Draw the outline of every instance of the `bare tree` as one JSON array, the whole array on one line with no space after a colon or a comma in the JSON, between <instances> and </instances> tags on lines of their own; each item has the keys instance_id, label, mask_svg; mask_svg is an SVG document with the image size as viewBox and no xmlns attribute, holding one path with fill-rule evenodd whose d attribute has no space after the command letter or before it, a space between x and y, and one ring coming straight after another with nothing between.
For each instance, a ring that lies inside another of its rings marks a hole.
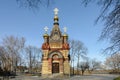
<instances>
[{"instance_id":1,"label":"bare tree","mask_svg":"<svg viewBox=\"0 0 120 80\"><path fill-rule=\"evenodd\" d=\"M109 53L111 54L115 52L120 51L120 45L119 47L120 43L120 0L96 0L98 1L94 0L82 0L85 5L86 5L91 2L95 2L99 5L101 6L101 11L102 9L101 13L97 19L96 22L101 19L101 20L105 22L105 26L103 30L102 31L100 38L102 40L107 39L110 43L111 45L104 50L104 53Z\"/></svg>"},{"instance_id":2,"label":"bare tree","mask_svg":"<svg viewBox=\"0 0 120 80\"><path fill-rule=\"evenodd\" d=\"M42 58L41 49L37 48L38 47L31 46L25 47L25 39L23 37L21 38L16 37L12 36L8 36L4 38L3 37L2 42L0 46L0 69L1 67L3 71L7 71L16 72L17 69L21 70L19 71L24 71L24 69L22 69L27 67L25 66L29 66L29 70L30 72L35 71L37 72L39 68L40 70L41 60Z\"/></svg>"},{"instance_id":3,"label":"bare tree","mask_svg":"<svg viewBox=\"0 0 120 80\"><path fill-rule=\"evenodd\" d=\"M42 6L47 7L53 2L49 0L16 0L19 5L23 7L25 7L31 9L37 9L41 7Z\"/></svg>"},{"instance_id":4,"label":"bare tree","mask_svg":"<svg viewBox=\"0 0 120 80\"><path fill-rule=\"evenodd\" d=\"M82 72L82 75L84 75L84 73L87 69L90 73L93 71L99 69L101 69L101 62L96 60L97 59L91 59L87 58L83 61L79 63L81 64L78 65L78 68L80 68Z\"/></svg>"},{"instance_id":5,"label":"bare tree","mask_svg":"<svg viewBox=\"0 0 120 80\"><path fill-rule=\"evenodd\" d=\"M23 48L25 43L25 39L23 37L21 38L16 37L12 36L8 36L4 38L3 37L2 44L3 50L5 54L3 56L4 60L3 60L6 66L6 67L11 68L8 70L16 72L16 70L19 60L18 59L20 56L21 49Z\"/></svg>"},{"instance_id":6,"label":"bare tree","mask_svg":"<svg viewBox=\"0 0 120 80\"><path fill-rule=\"evenodd\" d=\"M71 64L73 68L72 72L73 70L73 74L74 76L74 71L75 61L78 61L79 64L80 58L81 56L82 58L86 56L87 49L83 44L81 41L71 40L69 42L71 50L70 48L70 53L71 57L70 55L71 59Z\"/></svg>"},{"instance_id":7,"label":"bare tree","mask_svg":"<svg viewBox=\"0 0 120 80\"><path fill-rule=\"evenodd\" d=\"M70 48L70 55L71 67L73 67L73 71L72 69L73 73L71 74L74 74L74 65L75 53L75 49L76 43L75 45L75 40L69 40Z\"/></svg>"},{"instance_id":8,"label":"bare tree","mask_svg":"<svg viewBox=\"0 0 120 80\"><path fill-rule=\"evenodd\" d=\"M89 60L88 61L89 66L88 70L90 73L95 70L100 69L101 69L101 62L96 60L97 59L91 59Z\"/></svg>"},{"instance_id":9,"label":"bare tree","mask_svg":"<svg viewBox=\"0 0 120 80\"><path fill-rule=\"evenodd\" d=\"M29 60L27 61L29 66L29 71L31 74L34 70L35 68L36 72L40 66L39 64L40 64L42 58L42 54L40 49L36 47L32 46L28 46L27 48L26 46L26 55L27 53L26 57L28 58L25 58Z\"/></svg>"},{"instance_id":10,"label":"bare tree","mask_svg":"<svg viewBox=\"0 0 120 80\"><path fill-rule=\"evenodd\" d=\"M105 63L108 68L109 69L113 69L113 71L118 72L116 71L120 71L120 53L119 52L117 53L112 55L106 59Z\"/></svg>"},{"instance_id":11,"label":"bare tree","mask_svg":"<svg viewBox=\"0 0 120 80\"><path fill-rule=\"evenodd\" d=\"M82 74L83 76L84 74L84 72L89 68L89 64L86 60L85 62L81 62L81 64L77 67L81 68Z\"/></svg>"},{"instance_id":12,"label":"bare tree","mask_svg":"<svg viewBox=\"0 0 120 80\"><path fill-rule=\"evenodd\" d=\"M9 66L10 63L8 62L10 62L8 54L6 53L4 47L0 46L0 66L2 70L6 69L9 70L8 66Z\"/></svg>"},{"instance_id":13,"label":"bare tree","mask_svg":"<svg viewBox=\"0 0 120 80\"><path fill-rule=\"evenodd\" d=\"M77 62L77 75L79 71L78 67L79 69L80 62L80 58L86 58L87 50L87 49L81 41L76 41L76 45L77 44L75 49L76 53L75 51L76 54L75 54Z\"/></svg>"}]
</instances>

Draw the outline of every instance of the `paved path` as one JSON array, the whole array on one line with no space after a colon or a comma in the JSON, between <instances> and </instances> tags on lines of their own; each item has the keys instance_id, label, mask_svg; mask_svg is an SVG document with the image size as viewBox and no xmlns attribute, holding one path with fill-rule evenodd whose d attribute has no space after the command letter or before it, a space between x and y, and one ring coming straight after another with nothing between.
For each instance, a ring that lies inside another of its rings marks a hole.
<instances>
[{"instance_id":1,"label":"paved path","mask_svg":"<svg viewBox=\"0 0 120 80\"><path fill-rule=\"evenodd\" d=\"M62 78L53 79L49 78L50 79L45 79L41 77L33 76L18 76L15 78L9 80L112 80L119 75L115 75L103 74L93 74L95 75L83 76L75 76L70 78L62 79L64 78L60 79Z\"/></svg>"},{"instance_id":2,"label":"paved path","mask_svg":"<svg viewBox=\"0 0 120 80\"><path fill-rule=\"evenodd\" d=\"M103 74L94 74L90 76L75 76L72 78L70 79L73 80L113 80L114 78L119 76L120 75L115 75Z\"/></svg>"}]
</instances>

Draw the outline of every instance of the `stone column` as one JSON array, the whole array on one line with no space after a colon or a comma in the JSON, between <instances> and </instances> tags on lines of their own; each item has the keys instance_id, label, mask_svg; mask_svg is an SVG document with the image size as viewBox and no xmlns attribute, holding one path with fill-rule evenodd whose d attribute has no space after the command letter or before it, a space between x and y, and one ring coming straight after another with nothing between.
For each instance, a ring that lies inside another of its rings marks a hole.
<instances>
[{"instance_id":1,"label":"stone column","mask_svg":"<svg viewBox=\"0 0 120 80\"><path fill-rule=\"evenodd\" d=\"M60 73L63 74L63 58L60 58Z\"/></svg>"},{"instance_id":2,"label":"stone column","mask_svg":"<svg viewBox=\"0 0 120 80\"><path fill-rule=\"evenodd\" d=\"M52 58L49 58L48 61L48 70L51 75L52 73Z\"/></svg>"},{"instance_id":3,"label":"stone column","mask_svg":"<svg viewBox=\"0 0 120 80\"><path fill-rule=\"evenodd\" d=\"M70 65L67 57L64 62L64 73L65 75L69 75L70 73Z\"/></svg>"}]
</instances>

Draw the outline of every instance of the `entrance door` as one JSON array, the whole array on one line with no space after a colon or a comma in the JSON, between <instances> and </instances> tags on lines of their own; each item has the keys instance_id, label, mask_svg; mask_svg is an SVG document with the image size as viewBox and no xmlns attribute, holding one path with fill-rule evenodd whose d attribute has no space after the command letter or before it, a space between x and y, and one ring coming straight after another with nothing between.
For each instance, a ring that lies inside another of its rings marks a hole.
<instances>
[{"instance_id":1,"label":"entrance door","mask_svg":"<svg viewBox=\"0 0 120 80\"><path fill-rule=\"evenodd\" d=\"M59 73L59 63L52 63L52 73Z\"/></svg>"}]
</instances>

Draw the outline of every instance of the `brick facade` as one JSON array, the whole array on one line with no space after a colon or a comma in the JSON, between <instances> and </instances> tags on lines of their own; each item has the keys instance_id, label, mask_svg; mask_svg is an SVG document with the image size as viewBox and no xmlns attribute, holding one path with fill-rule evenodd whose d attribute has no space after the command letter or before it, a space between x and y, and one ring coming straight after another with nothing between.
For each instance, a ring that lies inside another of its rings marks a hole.
<instances>
[{"instance_id":1,"label":"brick facade","mask_svg":"<svg viewBox=\"0 0 120 80\"><path fill-rule=\"evenodd\" d=\"M55 73L64 74L62 75L67 74L71 73L70 72L70 68L69 61L70 60L69 55L69 51L70 47L69 49L68 39L68 35L64 32L64 34L61 33L59 26L58 20L59 20L57 15L55 15L54 20L54 24L51 32L50 35L46 33L43 35L44 41L44 43L42 45L42 50L43 54L42 59L42 75L50 75Z\"/></svg>"}]
</instances>

